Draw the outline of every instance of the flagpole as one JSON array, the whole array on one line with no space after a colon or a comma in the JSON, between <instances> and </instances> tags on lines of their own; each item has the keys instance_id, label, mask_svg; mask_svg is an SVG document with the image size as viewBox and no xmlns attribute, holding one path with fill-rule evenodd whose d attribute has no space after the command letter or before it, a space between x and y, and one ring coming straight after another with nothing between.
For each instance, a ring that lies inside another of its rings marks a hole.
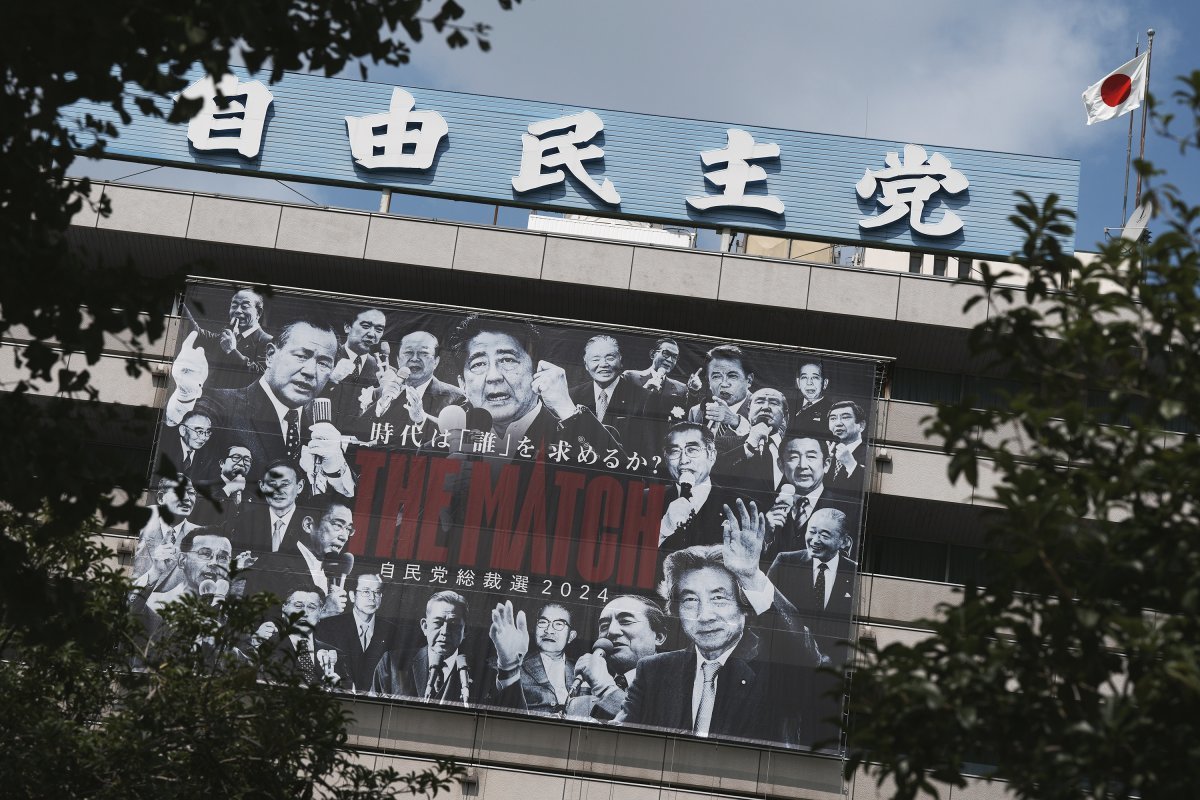
<instances>
[{"instance_id":1,"label":"flagpole","mask_svg":"<svg viewBox=\"0 0 1200 800\"><path fill-rule=\"evenodd\" d=\"M1148 111L1148 101L1151 63L1154 33L1154 29L1149 29L1147 33L1148 37L1148 45L1146 69L1146 82L1142 104L1142 117L1139 150L1139 161L1144 159L1145 134ZM1135 207L1140 205L1142 178L1141 172L1139 171L1136 184L1135 197Z\"/></svg>"},{"instance_id":2,"label":"flagpole","mask_svg":"<svg viewBox=\"0 0 1200 800\"><path fill-rule=\"evenodd\" d=\"M1121 219L1123 226L1128 218L1127 213L1127 206L1132 146L1132 140L1134 124L1134 115L1130 114L1127 142L1127 154L1125 168L1125 174L1123 188L1123 201ZM1140 34L1135 43L1135 60L1140 53Z\"/></svg>"}]
</instances>

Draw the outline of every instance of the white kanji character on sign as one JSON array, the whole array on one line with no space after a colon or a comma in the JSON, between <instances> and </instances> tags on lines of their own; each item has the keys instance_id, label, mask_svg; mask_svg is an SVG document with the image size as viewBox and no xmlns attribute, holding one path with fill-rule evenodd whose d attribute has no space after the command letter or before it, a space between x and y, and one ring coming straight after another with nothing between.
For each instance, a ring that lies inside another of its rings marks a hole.
<instances>
[{"instance_id":1,"label":"white kanji character on sign","mask_svg":"<svg viewBox=\"0 0 1200 800\"><path fill-rule=\"evenodd\" d=\"M497 437L495 433L491 431L477 433L473 438L473 452L480 453L495 453L495 448Z\"/></svg>"},{"instance_id":2,"label":"white kanji character on sign","mask_svg":"<svg viewBox=\"0 0 1200 800\"><path fill-rule=\"evenodd\" d=\"M448 570L446 567L438 565L431 568L431 578L430 583L436 583L447 584Z\"/></svg>"},{"instance_id":3,"label":"white kanji character on sign","mask_svg":"<svg viewBox=\"0 0 1200 800\"><path fill-rule=\"evenodd\" d=\"M776 214L784 214L785 206L780 199L772 195L749 195L744 192L748 183L766 182L767 176L763 168L748 162L780 157L780 148L776 143L756 144L750 133L731 127L727 132L727 146L722 149L703 151L700 155L703 166L726 165L723 169L706 172L704 176L707 181L724 190L721 194L686 198L687 204L703 212L715 207L735 207L761 209Z\"/></svg>"},{"instance_id":4,"label":"white kanji character on sign","mask_svg":"<svg viewBox=\"0 0 1200 800\"><path fill-rule=\"evenodd\" d=\"M421 573L421 567L417 564L407 564L403 580L407 581L412 580L419 582L422 580Z\"/></svg>"},{"instance_id":5,"label":"white kanji character on sign","mask_svg":"<svg viewBox=\"0 0 1200 800\"><path fill-rule=\"evenodd\" d=\"M381 423L377 422L372 423L369 441L372 443L381 443L385 445L389 443L391 438L394 434L394 427L392 423L388 422Z\"/></svg>"},{"instance_id":6,"label":"white kanji character on sign","mask_svg":"<svg viewBox=\"0 0 1200 800\"><path fill-rule=\"evenodd\" d=\"M502 575L496 572L490 571L485 573L482 586L483 589L493 589L497 590L501 589L501 585Z\"/></svg>"},{"instance_id":7,"label":"white kanji character on sign","mask_svg":"<svg viewBox=\"0 0 1200 800\"><path fill-rule=\"evenodd\" d=\"M871 200L879 190L883 195L877 199L887 210L877 216L859 220L860 227L870 229L884 226L907 216L912 230L925 235L937 237L950 235L962 229L963 223L960 217L952 211L946 209L940 221L934 223L923 221L925 205L937 191L944 191L948 194L957 194L967 189L970 183L961 172L953 168L949 160L939 152L927 157L927 150L917 145L909 144L904 147L903 163L896 152L888 152L885 157L886 168L874 171L867 169L856 186L857 195L864 200Z\"/></svg>"},{"instance_id":8,"label":"white kanji character on sign","mask_svg":"<svg viewBox=\"0 0 1200 800\"><path fill-rule=\"evenodd\" d=\"M512 575L511 580L510 591L526 593L528 592L528 576L522 575Z\"/></svg>"},{"instance_id":9,"label":"white kanji character on sign","mask_svg":"<svg viewBox=\"0 0 1200 800\"><path fill-rule=\"evenodd\" d=\"M404 89L397 87L393 89L389 112L356 117L345 117L352 154L356 163L367 169L387 168L424 170L432 166L438 145L448 132L448 127L443 117L436 111L413 111L414 103L412 95Z\"/></svg>"},{"instance_id":10,"label":"white kanji character on sign","mask_svg":"<svg viewBox=\"0 0 1200 800\"><path fill-rule=\"evenodd\" d=\"M569 458L569 454L571 449L571 445L563 440L559 440L556 444L551 444L548 449L548 458L559 463Z\"/></svg>"},{"instance_id":11,"label":"white kanji character on sign","mask_svg":"<svg viewBox=\"0 0 1200 800\"><path fill-rule=\"evenodd\" d=\"M216 84L210 76L190 84L181 94L183 98L204 100L202 108L189 122L187 137L195 149L205 151L232 150L247 158L254 158L259 154L268 110L273 101L273 94L259 81L240 82L235 75L227 74ZM218 105L217 99L218 93L222 96L225 106Z\"/></svg>"},{"instance_id":12,"label":"white kanji character on sign","mask_svg":"<svg viewBox=\"0 0 1200 800\"><path fill-rule=\"evenodd\" d=\"M565 174L560 167L565 167L579 183L606 202L615 205L620 203L620 197L611 181L606 177L598 186L582 162L604 158L604 150L596 145L583 146L603 131L603 121L591 110L572 115L533 123L528 126L528 133L522 134L522 155L519 174L511 180L513 188L521 193L564 182Z\"/></svg>"},{"instance_id":13,"label":"white kanji character on sign","mask_svg":"<svg viewBox=\"0 0 1200 800\"><path fill-rule=\"evenodd\" d=\"M474 586L475 576L473 570L465 569L461 569L457 571L456 584L461 586L470 587Z\"/></svg>"},{"instance_id":14,"label":"white kanji character on sign","mask_svg":"<svg viewBox=\"0 0 1200 800\"><path fill-rule=\"evenodd\" d=\"M385 562L380 569L380 575L385 579L390 580L394 577L395 565L391 562Z\"/></svg>"}]
</instances>

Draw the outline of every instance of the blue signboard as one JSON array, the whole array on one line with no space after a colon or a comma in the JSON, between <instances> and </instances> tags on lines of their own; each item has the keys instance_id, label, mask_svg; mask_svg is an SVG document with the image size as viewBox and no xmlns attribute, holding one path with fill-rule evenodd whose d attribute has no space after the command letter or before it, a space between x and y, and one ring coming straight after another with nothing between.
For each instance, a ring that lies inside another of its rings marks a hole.
<instances>
[{"instance_id":1,"label":"blue signboard","mask_svg":"<svg viewBox=\"0 0 1200 800\"><path fill-rule=\"evenodd\" d=\"M113 158L361 188L381 188L481 202L717 228L729 228L816 240L1003 257L1020 248L1021 236L1008 220L1017 190L1041 200L1053 192L1067 209L1078 205L1079 164L1072 160L674 118L296 74L268 87L242 72L220 81L221 93L233 102L221 108L214 100L214 84L197 73L185 95L206 100L203 112L186 127L139 117L105 151ZM81 102L69 112L119 122L110 108ZM1073 250L1073 237L1062 242Z\"/></svg>"}]
</instances>

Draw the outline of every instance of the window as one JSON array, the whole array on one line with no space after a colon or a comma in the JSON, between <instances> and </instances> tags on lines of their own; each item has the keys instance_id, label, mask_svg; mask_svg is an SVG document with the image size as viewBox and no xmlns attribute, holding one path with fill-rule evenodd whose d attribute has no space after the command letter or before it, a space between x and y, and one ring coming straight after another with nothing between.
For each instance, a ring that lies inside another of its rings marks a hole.
<instances>
[{"instance_id":1,"label":"window","mask_svg":"<svg viewBox=\"0 0 1200 800\"><path fill-rule=\"evenodd\" d=\"M957 259L958 267L958 278L964 280L969 280L971 277L972 260L968 258L960 258Z\"/></svg>"},{"instance_id":2,"label":"window","mask_svg":"<svg viewBox=\"0 0 1200 800\"><path fill-rule=\"evenodd\" d=\"M958 403L962 396L962 377L956 374L944 373L898 367L893 372L891 391L891 399L927 403Z\"/></svg>"},{"instance_id":3,"label":"window","mask_svg":"<svg viewBox=\"0 0 1200 800\"><path fill-rule=\"evenodd\" d=\"M911 252L909 258L909 273L916 274L921 274L922 270L923 262L924 257L922 253L916 252Z\"/></svg>"},{"instance_id":4,"label":"window","mask_svg":"<svg viewBox=\"0 0 1200 800\"><path fill-rule=\"evenodd\" d=\"M947 256L941 255L935 255L933 261L933 275L942 277L946 276L948 259Z\"/></svg>"}]
</instances>

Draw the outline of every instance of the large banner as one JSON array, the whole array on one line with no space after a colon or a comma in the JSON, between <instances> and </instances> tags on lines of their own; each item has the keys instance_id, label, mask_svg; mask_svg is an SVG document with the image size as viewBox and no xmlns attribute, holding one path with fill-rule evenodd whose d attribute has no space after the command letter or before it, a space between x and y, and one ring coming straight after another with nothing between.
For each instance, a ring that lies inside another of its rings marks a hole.
<instances>
[{"instance_id":1,"label":"large banner","mask_svg":"<svg viewBox=\"0 0 1200 800\"><path fill-rule=\"evenodd\" d=\"M248 646L282 636L285 614L302 618L312 630L279 641L307 680L346 692L660 730L680 734L838 752L839 679L818 667L845 665L855 602L863 500L869 469L875 363L769 346L368 300L258 292L229 285L191 284L186 295L184 320L152 469L154 515L140 535L133 567L148 625L165 605L186 594L220 597L269 591L281 602Z\"/></svg>"}]
</instances>

